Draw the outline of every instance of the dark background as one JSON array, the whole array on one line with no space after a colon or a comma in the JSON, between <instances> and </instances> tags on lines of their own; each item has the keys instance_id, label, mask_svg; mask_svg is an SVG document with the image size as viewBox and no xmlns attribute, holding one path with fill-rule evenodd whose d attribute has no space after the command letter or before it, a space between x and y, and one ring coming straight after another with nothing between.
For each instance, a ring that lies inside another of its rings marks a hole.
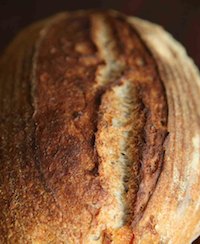
<instances>
[{"instance_id":1,"label":"dark background","mask_svg":"<svg viewBox=\"0 0 200 244\"><path fill-rule=\"evenodd\" d=\"M130 15L134 15L151 21L160 24L185 46L189 54L198 66L200 69L200 0L0 0L0 55L5 47L19 30L36 20L46 17L60 11L82 9L88 9L92 8L105 9L112 8L123 12ZM195 243L195 244L200 243L200 237Z\"/></svg>"},{"instance_id":2,"label":"dark background","mask_svg":"<svg viewBox=\"0 0 200 244\"><path fill-rule=\"evenodd\" d=\"M194 60L196 64L200 67L200 0L0 0L0 53L17 32L25 26L36 20L46 17L60 11L69 10L84 9L95 8L104 9L111 8L119 10L127 14L134 15L160 24L185 46L189 54Z\"/></svg>"}]
</instances>

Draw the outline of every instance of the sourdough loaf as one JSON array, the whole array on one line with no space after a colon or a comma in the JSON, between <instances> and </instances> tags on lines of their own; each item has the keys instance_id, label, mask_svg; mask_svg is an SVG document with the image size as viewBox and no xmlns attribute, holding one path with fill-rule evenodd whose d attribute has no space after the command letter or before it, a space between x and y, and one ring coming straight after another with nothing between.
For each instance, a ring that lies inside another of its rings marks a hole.
<instances>
[{"instance_id":1,"label":"sourdough loaf","mask_svg":"<svg viewBox=\"0 0 200 244\"><path fill-rule=\"evenodd\" d=\"M0 243L112 243L116 244L137 243L189 243L199 234L200 228L200 84L199 73L181 45L177 42L159 26L133 17L128 17L113 11L102 12L94 11L81 11L69 13L62 13L31 26L19 34L6 50L0 61L0 160Z\"/></svg>"}]
</instances>

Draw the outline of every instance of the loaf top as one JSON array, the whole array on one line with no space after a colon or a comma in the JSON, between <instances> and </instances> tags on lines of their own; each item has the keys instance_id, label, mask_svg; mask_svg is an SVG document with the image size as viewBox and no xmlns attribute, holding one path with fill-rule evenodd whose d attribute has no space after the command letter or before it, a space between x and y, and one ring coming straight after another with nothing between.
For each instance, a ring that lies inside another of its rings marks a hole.
<instances>
[{"instance_id":1,"label":"loaf top","mask_svg":"<svg viewBox=\"0 0 200 244\"><path fill-rule=\"evenodd\" d=\"M150 240L165 240L156 228L157 220L155 208L148 217L149 225L142 226L143 219L162 175L168 162L174 164L170 153L166 155L169 145L183 143L181 138L169 140L169 133L176 131L178 125L168 126L168 119L172 117L171 124L179 110L176 106L184 107L182 100L178 102L167 92L170 69L170 63L166 62L167 53L172 53L178 61L178 54L169 47L162 65L158 62L162 56L153 52L156 47L150 48L141 33L145 33L145 24L140 20L126 17L116 12L81 11L70 13L63 13L38 23L28 28L20 34L7 49L0 62L1 138L0 201L0 243L132 243L149 235L153 236ZM186 149L175 147L174 158L182 159L182 153ZM173 190L165 188L158 192L162 202L166 194ZM149 30L156 28L154 37L159 38L156 27L150 24ZM158 196L153 203L160 208ZM169 108L172 102L174 107L169 115ZM197 233L195 229L187 238ZM199 129L196 121L195 126ZM166 187L168 183L165 179Z\"/></svg>"}]
</instances>

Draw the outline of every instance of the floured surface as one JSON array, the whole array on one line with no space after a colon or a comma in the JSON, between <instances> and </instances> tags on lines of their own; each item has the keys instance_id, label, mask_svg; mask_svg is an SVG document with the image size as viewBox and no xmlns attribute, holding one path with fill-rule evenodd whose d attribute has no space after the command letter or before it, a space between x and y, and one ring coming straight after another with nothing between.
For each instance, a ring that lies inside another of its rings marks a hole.
<instances>
[{"instance_id":1,"label":"floured surface","mask_svg":"<svg viewBox=\"0 0 200 244\"><path fill-rule=\"evenodd\" d=\"M169 135L165 145L166 149L165 156L165 162L163 170L155 191L142 218L134 230L136 234L136 243L191 243L200 233L200 159L200 108L199 104L200 90L200 81L199 72L190 58L188 58L184 48L159 26L137 19L130 18L129 21L139 32L157 61L161 76L166 90L168 105L168 127Z\"/></svg>"}]
</instances>

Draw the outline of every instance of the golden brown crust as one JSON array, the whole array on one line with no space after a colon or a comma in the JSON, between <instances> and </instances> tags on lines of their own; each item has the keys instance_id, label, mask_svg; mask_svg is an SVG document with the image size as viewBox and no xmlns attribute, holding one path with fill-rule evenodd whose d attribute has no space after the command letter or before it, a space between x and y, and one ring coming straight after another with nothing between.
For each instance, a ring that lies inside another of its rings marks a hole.
<instances>
[{"instance_id":1,"label":"golden brown crust","mask_svg":"<svg viewBox=\"0 0 200 244\"><path fill-rule=\"evenodd\" d=\"M1 143L0 148L1 158L0 179L2 183L0 187L0 205L2 209L0 216L0 242L21 243L98 243L131 243L138 238L135 234L140 232L137 228L155 188L163 167L165 149L164 144L167 133L167 123L168 109L165 91L155 60L134 28L122 15L111 12L86 11L60 15L31 27L20 35L7 50L1 60L0 73L0 95Z\"/></svg>"}]
</instances>

